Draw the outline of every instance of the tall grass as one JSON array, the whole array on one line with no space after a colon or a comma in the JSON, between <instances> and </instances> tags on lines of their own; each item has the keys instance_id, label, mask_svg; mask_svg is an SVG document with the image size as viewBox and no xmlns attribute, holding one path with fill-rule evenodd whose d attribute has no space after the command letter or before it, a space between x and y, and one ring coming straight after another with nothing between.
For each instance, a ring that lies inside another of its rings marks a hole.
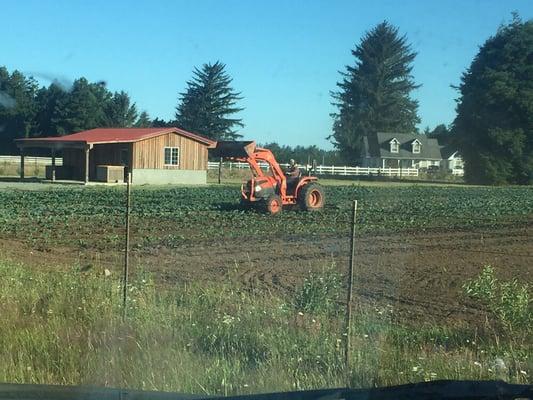
<instances>
[{"instance_id":1,"label":"tall grass","mask_svg":"<svg viewBox=\"0 0 533 400\"><path fill-rule=\"evenodd\" d=\"M0 161L0 177L16 177L20 176L20 164L4 161ZM45 166L46 165L28 162L25 165L25 177L34 177L45 178Z\"/></svg>"},{"instance_id":2,"label":"tall grass","mask_svg":"<svg viewBox=\"0 0 533 400\"><path fill-rule=\"evenodd\" d=\"M469 331L436 326L402 326L391 322L394 309L357 311L353 329L352 371L346 372L343 366L342 317L329 306L323 310L313 307L302 310L302 304L315 304L317 297L309 290L318 290L321 296L329 295L312 276L309 281L318 289L298 289L295 294L311 301L278 297L256 291L251 293L231 283L214 285L187 285L165 290L155 286L149 275L138 273L131 282L126 321L121 320L120 279L95 271L43 272L10 262L0 262L0 381L26 383L81 384L213 394L230 394L344 386L373 386L443 378L482 379L500 378L516 382L531 382L531 348L525 341L519 344L475 336Z\"/></svg>"}]
</instances>

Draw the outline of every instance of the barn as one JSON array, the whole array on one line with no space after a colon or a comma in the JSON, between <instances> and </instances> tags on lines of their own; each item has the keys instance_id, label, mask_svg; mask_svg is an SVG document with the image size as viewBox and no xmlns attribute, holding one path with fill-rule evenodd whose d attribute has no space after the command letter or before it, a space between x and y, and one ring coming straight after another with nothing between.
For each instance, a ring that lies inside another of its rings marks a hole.
<instances>
[{"instance_id":1,"label":"barn","mask_svg":"<svg viewBox=\"0 0 533 400\"><path fill-rule=\"evenodd\" d=\"M24 158L29 149L34 148L49 149L53 161L46 169L47 178L51 180L78 180L86 183L93 182L123 182L127 173L131 172L131 183L136 184L205 184L207 179L208 157L208 148L214 147L215 142L205 137L177 128L98 128L59 137L47 137L16 139L15 143L20 150L21 178L24 179ZM62 166L57 166L55 160L57 156L62 156Z\"/></svg>"}]
</instances>

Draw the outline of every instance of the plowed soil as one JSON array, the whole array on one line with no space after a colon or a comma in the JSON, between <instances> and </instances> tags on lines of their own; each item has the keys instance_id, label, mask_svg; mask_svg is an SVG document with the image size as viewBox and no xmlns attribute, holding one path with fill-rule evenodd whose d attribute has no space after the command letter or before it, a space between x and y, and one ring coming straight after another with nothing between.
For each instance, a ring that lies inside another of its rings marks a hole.
<instances>
[{"instance_id":1,"label":"plowed soil","mask_svg":"<svg viewBox=\"0 0 533 400\"><path fill-rule=\"evenodd\" d=\"M400 233L376 236L358 236L356 244L355 275L356 303L375 307L377 312L393 308L395 317L414 322L445 322L451 324L473 323L481 325L486 317L484 311L462 294L462 286L466 280L475 277L485 265L492 265L501 279L517 279L523 282L533 282L533 221L524 221L496 229L440 230ZM342 273L346 273L349 257L349 237L334 235L315 237L301 237L288 234L281 237L253 237L240 241L229 240L205 241L176 248L147 248L132 251L132 270L142 268L153 273L159 283L165 286L188 281L232 281L245 288L269 290L273 292L291 292L310 271L317 271L332 265ZM6 257L33 265L69 268L75 263L90 270L108 268L118 275L122 267L122 252L96 253L74 247L56 247L42 251L30 247L25 243L4 239L0 243L0 252Z\"/></svg>"}]
</instances>

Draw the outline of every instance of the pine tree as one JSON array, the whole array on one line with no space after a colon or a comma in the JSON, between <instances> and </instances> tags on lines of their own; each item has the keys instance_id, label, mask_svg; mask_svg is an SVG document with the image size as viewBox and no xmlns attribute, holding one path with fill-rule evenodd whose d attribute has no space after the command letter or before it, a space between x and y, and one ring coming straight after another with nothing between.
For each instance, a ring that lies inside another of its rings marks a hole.
<instances>
[{"instance_id":1,"label":"pine tree","mask_svg":"<svg viewBox=\"0 0 533 400\"><path fill-rule=\"evenodd\" d=\"M180 102L176 109L176 121L179 128L201 134L216 140L222 139L231 140L241 137L233 128L238 127L244 127L242 119L230 117L244 109L236 106L237 102L243 98L230 87L232 80L225 71L225 65L217 61L213 64L204 64L201 69L195 68L193 80L187 82L187 90L180 94Z\"/></svg>"},{"instance_id":2,"label":"pine tree","mask_svg":"<svg viewBox=\"0 0 533 400\"><path fill-rule=\"evenodd\" d=\"M392 132L417 132L416 126L420 121L417 112L419 103L410 97L410 92L420 86L414 83L411 73L413 62L416 56L405 36L399 36L399 29L384 21L365 34L360 43L351 51L356 60L353 66L346 66L346 71L341 73L343 80L337 83L339 91L333 92L334 104L339 110L334 114L333 133L329 138L339 150L346 161L355 161L361 154L363 137L379 131Z\"/></svg>"},{"instance_id":3,"label":"pine tree","mask_svg":"<svg viewBox=\"0 0 533 400\"><path fill-rule=\"evenodd\" d=\"M533 181L533 21L523 22L515 14L513 22L500 28L495 36L488 39L482 47L469 68L463 75L459 89L461 94L457 108L457 115L453 127L465 164L465 178L468 182L487 184L527 184Z\"/></svg>"},{"instance_id":4,"label":"pine tree","mask_svg":"<svg viewBox=\"0 0 533 400\"><path fill-rule=\"evenodd\" d=\"M177 124L176 121L174 121L170 120L166 121L157 117L156 118L152 120L151 125L153 127L176 127Z\"/></svg>"},{"instance_id":5,"label":"pine tree","mask_svg":"<svg viewBox=\"0 0 533 400\"><path fill-rule=\"evenodd\" d=\"M49 87L41 87L37 93L36 98L37 108L35 134L37 136L54 136L58 135L58 128L57 123L60 119L59 116L61 104L66 104L68 94L63 87L56 83L52 83Z\"/></svg>"},{"instance_id":6,"label":"pine tree","mask_svg":"<svg viewBox=\"0 0 533 400\"><path fill-rule=\"evenodd\" d=\"M140 128L146 128L151 126L151 121L149 115L146 111L142 111L134 125L134 126Z\"/></svg>"},{"instance_id":7,"label":"pine tree","mask_svg":"<svg viewBox=\"0 0 533 400\"><path fill-rule=\"evenodd\" d=\"M2 151L9 152L15 151L13 139L17 137L28 137L34 131L36 110L35 97L38 87L37 82L31 77L27 78L20 72L16 70L10 74L5 67L0 67L0 146Z\"/></svg>"},{"instance_id":8,"label":"pine tree","mask_svg":"<svg viewBox=\"0 0 533 400\"><path fill-rule=\"evenodd\" d=\"M57 111L56 116L52 119L52 123L57 127L57 134L64 135L98 127L103 125L105 118L103 107L109 100L111 96L105 87L101 87L97 84L90 84L85 78L81 78L74 81L72 89L66 98L57 105Z\"/></svg>"},{"instance_id":9,"label":"pine tree","mask_svg":"<svg viewBox=\"0 0 533 400\"><path fill-rule=\"evenodd\" d=\"M138 114L135 102L132 104L129 96L126 92L122 91L113 93L113 97L108 100L104 107L106 126L111 127L132 127L137 120Z\"/></svg>"}]
</instances>

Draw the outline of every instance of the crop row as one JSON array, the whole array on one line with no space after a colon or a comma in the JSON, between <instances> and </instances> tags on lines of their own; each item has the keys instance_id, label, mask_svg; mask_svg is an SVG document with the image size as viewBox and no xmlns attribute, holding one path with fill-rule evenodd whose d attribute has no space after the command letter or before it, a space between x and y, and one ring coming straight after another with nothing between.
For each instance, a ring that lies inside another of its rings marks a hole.
<instances>
[{"instance_id":1,"label":"crop row","mask_svg":"<svg viewBox=\"0 0 533 400\"><path fill-rule=\"evenodd\" d=\"M489 227L510 221L520 221L533 214L533 188L524 187L491 188L414 186L410 187L371 187L349 186L327 187L327 203L323 211L318 213L287 211L275 217L240 208L238 202L238 189L228 186L211 186L196 188L165 188L159 189L135 188L132 193L132 227L139 243L172 242L221 238L238 239L244 237L294 234L298 235L347 234L349 225L351 200L359 200L358 225L359 232L399 231L409 229L454 228L478 226ZM0 190L0 236L42 242L68 242L77 240L112 244L117 241L124 224L125 193L123 188L59 188L51 190L29 191Z\"/></svg>"}]
</instances>

